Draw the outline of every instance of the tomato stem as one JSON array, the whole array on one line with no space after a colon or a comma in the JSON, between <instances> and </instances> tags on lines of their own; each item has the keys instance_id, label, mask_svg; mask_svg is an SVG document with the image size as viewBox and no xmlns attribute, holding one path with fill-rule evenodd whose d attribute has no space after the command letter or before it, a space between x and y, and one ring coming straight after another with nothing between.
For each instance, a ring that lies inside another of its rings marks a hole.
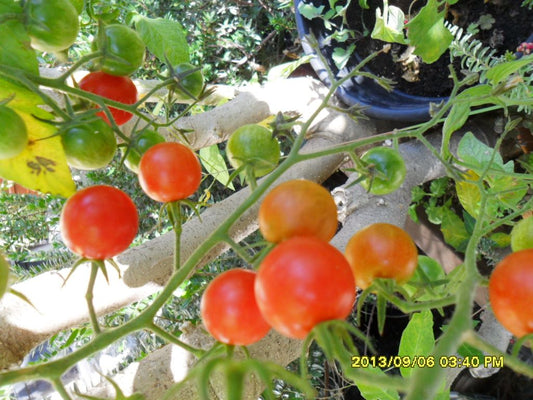
<instances>
[{"instance_id":1,"label":"tomato stem","mask_svg":"<svg viewBox=\"0 0 533 400\"><path fill-rule=\"evenodd\" d=\"M97 334L102 333L98 321L93 302L93 291L95 283L100 261L91 261L91 270L90 275L89 282L86 294L86 298L91 324L96 335Z\"/></svg>"},{"instance_id":2,"label":"tomato stem","mask_svg":"<svg viewBox=\"0 0 533 400\"><path fill-rule=\"evenodd\" d=\"M181 264L181 250L182 218L182 214L181 203L182 202L178 201L167 203L167 212L173 228L175 235L175 240L174 263L174 270L179 269Z\"/></svg>"}]
</instances>

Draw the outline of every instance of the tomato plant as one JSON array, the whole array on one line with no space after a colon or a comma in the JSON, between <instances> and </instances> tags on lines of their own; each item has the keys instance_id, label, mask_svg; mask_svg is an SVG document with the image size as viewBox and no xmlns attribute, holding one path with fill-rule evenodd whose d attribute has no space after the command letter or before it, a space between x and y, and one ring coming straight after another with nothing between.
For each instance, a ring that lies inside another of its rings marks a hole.
<instances>
[{"instance_id":1,"label":"tomato plant","mask_svg":"<svg viewBox=\"0 0 533 400\"><path fill-rule=\"evenodd\" d=\"M140 160L143 154L150 148L156 144L165 142L165 138L163 136L152 130L144 130L133 138L128 151L125 161L125 165L133 172L138 173L138 169Z\"/></svg>"},{"instance_id":2,"label":"tomato plant","mask_svg":"<svg viewBox=\"0 0 533 400\"><path fill-rule=\"evenodd\" d=\"M510 254L497 264L490 277L489 282L489 297L492 308L496 317L505 328L518 337L533 333L533 249L524 249Z\"/></svg>"},{"instance_id":3,"label":"tomato plant","mask_svg":"<svg viewBox=\"0 0 533 400\"><path fill-rule=\"evenodd\" d=\"M117 147L116 139L113 131L109 125L100 118L95 117L93 120L78 123L67 128L61 135L62 142L66 155L68 164L75 168L83 170L91 170L105 167L113 158Z\"/></svg>"},{"instance_id":4,"label":"tomato plant","mask_svg":"<svg viewBox=\"0 0 533 400\"><path fill-rule=\"evenodd\" d=\"M333 198L327 189L314 182L306 180L290 180L277 186L266 195L259 209L259 229L266 240L276 243L294 236L314 236L325 241L332 240L338 226L337 215L337 208Z\"/></svg>"},{"instance_id":5,"label":"tomato plant","mask_svg":"<svg viewBox=\"0 0 533 400\"><path fill-rule=\"evenodd\" d=\"M4 105L0 105L0 160L14 157L22 152L28 143L28 135L26 126L24 120L12 109Z\"/></svg>"},{"instance_id":6,"label":"tomato plant","mask_svg":"<svg viewBox=\"0 0 533 400\"><path fill-rule=\"evenodd\" d=\"M272 171L278 163L280 158L280 147L278 141L273 137L270 130L262 126L255 124L249 124L241 127L232 133L228 141L226 150L230 164L235 168L239 168L242 166L250 166L255 177L261 177Z\"/></svg>"},{"instance_id":7,"label":"tomato plant","mask_svg":"<svg viewBox=\"0 0 533 400\"><path fill-rule=\"evenodd\" d=\"M98 36L94 46L95 48L103 53L102 57L97 60L97 68L110 75L121 76L129 75L136 71L143 63L145 54L145 47L144 43L136 31L124 25L118 24L112 24L104 27L103 31Z\"/></svg>"},{"instance_id":8,"label":"tomato plant","mask_svg":"<svg viewBox=\"0 0 533 400\"><path fill-rule=\"evenodd\" d=\"M89 259L101 260L113 257L124 251L131 243L135 237L138 229L138 216L136 206L127 194L116 188L104 185L97 185L80 190L68 199L63 208L60 219L60 226L63 240L69 249L76 254Z\"/></svg>"},{"instance_id":9,"label":"tomato plant","mask_svg":"<svg viewBox=\"0 0 533 400\"><path fill-rule=\"evenodd\" d=\"M78 14L73 4L68 0L29 0L25 2L24 9L27 29L31 39L31 43L34 48L41 51L50 52L58 52L66 49L73 44L78 34L79 28Z\"/></svg>"},{"instance_id":10,"label":"tomato plant","mask_svg":"<svg viewBox=\"0 0 533 400\"><path fill-rule=\"evenodd\" d=\"M353 270L357 286L363 289L369 287L375 278L393 278L399 283L407 281L413 274L417 266L417 248L408 234L402 229L394 225L386 223L375 223L364 228L355 233L349 241L345 250L345 255Z\"/></svg>"},{"instance_id":11,"label":"tomato plant","mask_svg":"<svg viewBox=\"0 0 533 400\"><path fill-rule=\"evenodd\" d=\"M209 333L220 342L233 345L248 345L258 341L266 335L270 329L270 325L266 322L260 312L255 299L254 288L256 272L238 268L219 274L207 287L202 297L201 304L201 317Z\"/></svg>"},{"instance_id":12,"label":"tomato plant","mask_svg":"<svg viewBox=\"0 0 533 400\"><path fill-rule=\"evenodd\" d=\"M284 241L275 247L265 258L260 265L255 285L255 294L258 305L266 321L275 329L284 335L294 338L304 338L317 323L335 319L345 319L350 313L355 300L355 287L354 276L348 263L342 253L328 243L314 237L294 237Z\"/></svg>"},{"instance_id":13,"label":"tomato plant","mask_svg":"<svg viewBox=\"0 0 533 400\"><path fill-rule=\"evenodd\" d=\"M368 176L360 183L364 188L372 194L381 195L387 194L393 192L401 186L406 176L406 167L403 159L397 150L387 147L374 147L364 154L361 159L367 170Z\"/></svg>"},{"instance_id":14,"label":"tomato plant","mask_svg":"<svg viewBox=\"0 0 533 400\"><path fill-rule=\"evenodd\" d=\"M195 153L190 148L180 143L170 142L156 144L145 152L141 159L139 166L139 181L142 188L147 195L156 201L165 202L170 202L185 199L197 191L201 181L201 166Z\"/></svg>"},{"instance_id":15,"label":"tomato plant","mask_svg":"<svg viewBox=\"0 0 533 400\"><path fill-rule=\"evenodd\" d=\"M126 104L134 104L137 100L137 91L136 87L131 79L125 76L113 76L101 71L88 73L79 83L80 89L103 97L115 101ZM114 120L117 125L122 125L131 119L133 114L129 112L115 108L109 107ZM109 119L103 110L96 114L109 123Z\"/></svg>"},{"instance_id":16,"label":"tomato plant","mask_svg":"<svg viewBox=\"0 0 533 400\"><path fill-rule=\"evenodd\" d=\"M174 86L174 92L178 97L183 99L198 98L203 91L204 83L203 73L199 70L192 72L195 68L195 67L189 63L181 63L174 70L174 76L178 82Z\"/></svg>"},{"instance_id":17,"label":"tomato plant","mask_svg":"<svg viewBox=\"0 0 533 400\"><path fill-rule=\"evenodd\" d=\"M511 232L511 247L513 251L516 251L533 248L533 217L528 217L519 221L513 228Z\"/></svg>"}]
</instances>

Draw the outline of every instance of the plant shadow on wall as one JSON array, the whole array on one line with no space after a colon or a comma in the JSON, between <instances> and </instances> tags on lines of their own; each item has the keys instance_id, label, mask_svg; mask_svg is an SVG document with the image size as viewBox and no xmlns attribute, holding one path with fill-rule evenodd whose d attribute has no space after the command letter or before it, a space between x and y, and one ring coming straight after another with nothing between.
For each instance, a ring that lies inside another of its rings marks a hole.
<instances>
[{"instance_id":1,"label":"plant shadow on wall","mask_svg":"<svg viewBox=\"0 0 533 400\"><path fill-rule=\"evenodd\" d=\"M530 53L528 43L533 41L533 8L525 2L511 0L483 1L478 0L413 2L405 0L384 1L380 0L342 1L300 0L296 2L298 28L301 38L311 33L317 40L320 52L328 65L339 78L346 75L361 61L375 52L381 53L364 67L388 81L380 84L369 78L358 77L345 83L337 93L348 105L361 104L369 107L367 114L378 118L407 121L424 120L429 119L430 102L437 104L450 95L454 83L450 76L450 62L459 78L471 75L472 83L483 82L483 76L477 78L471 74L482 74L488 67ZM322 80L329 81L323 61L313 60L314 67ZM315 52L304 40L304 48L309 55ZM395 89L390 91L390 83Z\"/></svg>"}]
</instances>

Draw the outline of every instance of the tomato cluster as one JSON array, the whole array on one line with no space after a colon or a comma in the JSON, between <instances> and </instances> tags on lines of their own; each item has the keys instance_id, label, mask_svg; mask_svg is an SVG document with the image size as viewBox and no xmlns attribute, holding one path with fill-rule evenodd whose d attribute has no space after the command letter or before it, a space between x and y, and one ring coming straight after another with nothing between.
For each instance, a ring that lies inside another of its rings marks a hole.
<instances>
[{"instance_id":1,"label":"tomato cluster","mask_svg":"<svg viewBox=\"0 0 533 400\"><path fill-rule=\"evenodd\" d=\"M202 317L207 329L217 340L229 344L250 344L264 336L266 332L263 321L280 333L291 338L304 338L319 323L330 320L345 319L350 313L355 302L356 286L367 288L375 278L392 278L401 283L409 278L414 272L418 259L416 247L406 232L395 226L387 224L374 224L356 233L343 254L329 243L337 230L337 214L335 202L330 193L317 183L305 180L291 180L277 186L266 195L259 209L259 228L265 238L276 246L262 259L257 272L247 271L248 276L255 275L253 291L247 288L246 299L237 305L231 291L236 282L223 288L216 279L207 287L202 300ZM245 340L235 339L246 327L261 326L246 336ZM232 321L236 318L241 318L240 324L223 324L227 319ZM247 306L245 318L238 309ZM224 281L231 281L231 269ZM212 285L218 285L217 291L212 289Z\"/></svg>"}]
</instances>

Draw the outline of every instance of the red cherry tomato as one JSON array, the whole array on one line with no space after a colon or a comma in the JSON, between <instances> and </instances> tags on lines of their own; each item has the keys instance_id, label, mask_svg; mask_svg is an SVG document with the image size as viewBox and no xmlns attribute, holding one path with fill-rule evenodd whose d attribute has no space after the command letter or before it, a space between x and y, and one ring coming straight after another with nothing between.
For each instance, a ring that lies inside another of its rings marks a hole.
<instances>
[{"instance_id":1,"label":"red cherry tomato","mask_svg":"<svg viewBox=\"0 0 533 400\"><path fill-rule=\"evenodd\" d=\"M137 90L132 80L126 76L115 76L99 71L90 73L83 78L79 83L80 89L103 97L115 101L126 104L134 104L137 100ZM129 112L111 107L108 107L116 124L121 125L125 123L131 119L133 115ZM109 123L107 116L103 110L96 114Z\"/></svg>"},{"instance_id":2,"label":"red cherry tomato","mask_svg":"<svg viewBox=\"0 0 533 400\"><path fill-rule=\"evenodd\" d=\"M138 229L138 216L136 206L127 194L116 188L104 185L97 185L80 190L68 199L63 208L60 220L61 234L66 245L75 253L85 258L101 260L115 256L126 250L135 237Z\"/></svg>"},{"instance_id":3,"label":"red cherry tomato","mask_svg":"<svg viewBox=\"0 0 533 400\"><path fill-rule=\"evenodd\" d=\"M258 306L267 322L280 333L289 337L302 339L320 322L337 319L345 319L351 312L355 299L355 284L353 274L347 261L339 251L328 243L314 237L293 237L282 242L273 249L261 263L255 285L255 294Z\"/></svg>"},{"instance_id":4,"label":"red cherry tomato","mask_svg":"<svg viewBox=\"0 0 533 400\"><path fill-rule=\"evenodd\" d=\"M312 181L298 179L285 182L277 186L266 195L259 209L259 228L265 239L271 242L276 243L294 236L314 236L328 242L332 239L336 231L338 223L337 218L337 208L333 198L327 189Z\"/></svg>"},{"instance_id":5,"label":"red cherry tomato","mask_svg":"<svg viewBox=\"0 0 533 400\"><path fill-rule=\"evenodd\" d=\"M258 341L268 333L270 327L261 314L255 300L254 291L254 284L257 273L242 269L234 269L225 272L216 277L208 286L203 295L201 303L201 313L202 319L209 333L220 342L233 345L248 345Z\"/></svg>"},{"instance_id":6,"label":"red cherry tomato","mask_svg":"<svg viewBox=\"0 0 533 400\"><path fill-rule=\"evenodd\" d=\"M375 223L364 228L353 235L346 247L345 254L352 268L358 286L363 289L367 288L375 278L393 278L399 283L407 281L415 272L418 261L418 255L416 246L408 234L402 229L394 225L385 223Z\"/></svg>"},{"instance_id":7,"label":"red cherry tomato","mask_svg":"<svg viewBox=\"0 0 533 400\"><path fill-rule=\"evenodd\" d=\"M157 144L148 149L142 157L139 166L139 181L142 188L147 195L156 201L165 202L170 202L185 199L197 191L201 181L201 166L194 152L189 148L182 144L174 142L166 142Z\"/></svg>"},{"instance_id":8,"label":"red cherry tomato","mask_svg":"<svg viewBox=\"0 0 533 400\"><path fill-rule=\"evenodd\" d=\"M525 249L513 253L504 258L494 269L489 280L489 296L492 308L496 317L506 329L518 337L533 333L533 249Z\"/></svg>"}]
</instances>

